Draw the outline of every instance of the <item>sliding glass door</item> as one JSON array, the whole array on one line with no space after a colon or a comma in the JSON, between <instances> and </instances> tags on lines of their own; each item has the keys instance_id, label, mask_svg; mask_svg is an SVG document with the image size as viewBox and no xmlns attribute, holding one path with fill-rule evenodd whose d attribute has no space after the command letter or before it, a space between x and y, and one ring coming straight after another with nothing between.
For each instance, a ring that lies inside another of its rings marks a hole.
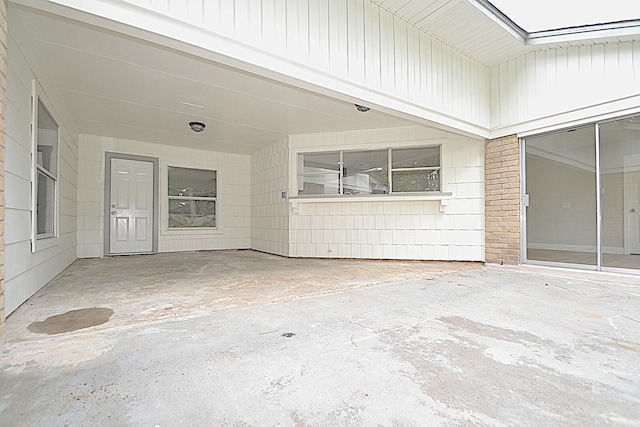
<instances>
[{"instance_id":1,"label":"sliding glass door","mask_svg":"<svg viewBox=\"0 0 640 427\"><path fill-rule=\"evenodd\" d=\"M528 260L597 266L596 195L596 174L595 137L594 126L582 128L526 139L526 194L528 194L528 207L526 207L526 231L527 235L526 256Z\"/></svg>"},{"instance_id":2,"label":"sliding glass door","mask_svg":"<svg viewBox=\"0 0 640 427\"><path fill-rule=\"evenodd\" d=\"M596 124L524 139L524 196L523 228L525 232L524 257L526 263L552 263L592 269L640 269L640 118L636 117Z\"/></svg>"},{"instance_id":3,"label":"sliding glass door","mask_svg":"<svg viewBox=\"0 0 640 427\"><path fill-rule=\"evenodd\" d=\"M640 269L640 117L617 120L600 125L601 155L601 187L602 209L602 265L606 267Z\"/></svg>"}]
</instances>

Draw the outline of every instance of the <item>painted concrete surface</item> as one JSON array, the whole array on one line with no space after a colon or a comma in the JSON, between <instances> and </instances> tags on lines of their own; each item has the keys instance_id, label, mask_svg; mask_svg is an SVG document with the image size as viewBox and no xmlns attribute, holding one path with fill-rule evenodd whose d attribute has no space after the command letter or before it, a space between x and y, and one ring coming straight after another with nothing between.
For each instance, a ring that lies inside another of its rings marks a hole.
<instances>
[{"instance_id":1,"label":"painted concrete surface","mask_svg":"<svg viewBox=\"0 0 640 427\"><path fill-rule=\"evenodd\" d=\"M0 357L0 425L140 425L147 426L210 425L251 426L276 425L503 426L640 425L640 278L550 270L449 263L407 263L356 261L292 260L251 252L230 252L128 257L78 261L8 318L8 342ZM108 308L114 312L106 324L50 335L29 332L28 325L58 314L86 308ZM186 266L202 265L201 276Z\"/></svg>"}]
</instances>

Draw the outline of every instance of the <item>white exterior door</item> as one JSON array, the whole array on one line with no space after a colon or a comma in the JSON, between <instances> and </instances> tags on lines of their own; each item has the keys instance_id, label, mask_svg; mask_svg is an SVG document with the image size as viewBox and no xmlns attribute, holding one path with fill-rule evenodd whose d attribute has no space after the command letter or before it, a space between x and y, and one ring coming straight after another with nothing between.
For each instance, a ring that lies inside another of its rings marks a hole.
<instances>
[{"instance_id":1,"label":"white exterior door","mask_svg":"<svg viewBox=\"0 0 640 427\"><path fill-rule=\"evenodd\" d=\"M151 162L111 158L111 187L109 216L110 224L109 254L144 253L153 251L153 220L154 216L153 207L153 192L154 166Z\"/></svg>"}]
</instances>

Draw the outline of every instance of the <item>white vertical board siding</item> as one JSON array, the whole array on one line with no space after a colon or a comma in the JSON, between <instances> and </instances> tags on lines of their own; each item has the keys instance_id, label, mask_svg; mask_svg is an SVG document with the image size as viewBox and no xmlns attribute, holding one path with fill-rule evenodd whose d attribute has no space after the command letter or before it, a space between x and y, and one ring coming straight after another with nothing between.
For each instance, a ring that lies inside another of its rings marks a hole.
<instances>
[{"instance_id":1,"label":"white vertical board siding","mask_svg":"<svg viewBox=\"0 0 640 427\"><path fill-rule=\"evenodd\" d=\"M251 155L251 248L256 250L285 256L289 256L289 219L288 215L289 207L287 200L282 197L282 192L286 192L289 179L289 156L287 139L284 139L265 148Z\"/></svg>"},{"instance_id":2,"label":"white vertical board siding","mask_svg":"<svg viewBox=\"0 0 640 427\"><path fill-rule=\"evenodd\" d=\"M416 146L442 144L442 190L453 194L447 205L442 209L438 200L396 201L391 197L383 201L348 201L316 200L311 203L297 202L297 208L289 213L289 257L367 258L433 260L457 260L484 261L484 141L440 132L420 127L403 128L289 136L291 154L290 159L292 178L290 192L295 191L296 158L299 152L326 151L340 149L362 149Z\"/></svg>"},{"instance_id":3,"label":"white vertical board siding","mask_svg":"<svg viewBox=\"0 0 640 427\"><path fill-rule=\"evenodd\" d=\"M174 20L178 20L203 29L209 35L217 35L269 53L297 65L291 71L295 78L304 81L308 78L303 67L310 67L342 83L349 82L370 92L405 102L426 112L434 112L485 129L489 128L489 112L486 107L490 101L490 72L488 68L454 50L411 24L368 0L153 0L149 1L127 0L127 2Z\"/></svg>"},{"instance_id":4,"label":"white vertical board siding","mask_svg":"<svg viewBox=\"0 0 640 427\"><path fill-rule=\"evenodd\" d=\"M507 133L527 131L536 126L552 126L566 121L585 119L593 116L612 113L629 108L631 104L640 105L640 42L621 42L621 43L578 46L536 51L491 68L491 126L496 137L504 128Z\"/></svg>"},{"instance_id":5,"label":"white vertical board siding","mask_svg":"<svg viewBox=\"0 0 640 427\"><path fill-rule=\"evenodd\" d=\"M80 143L78 219L78 258L100 257L104 255L104 220L105 156L106 152L154 157L159 159L159 196L158 252L228 249L246 249L250 247L250 157L246 155L230 154L114 138L86 135L80 135ZM218 230L167 230L168 197L167 192L167 171L169 166L216 170L218 190L216 211Z\"/></svg>"},{"instance_id":6,"label":"white vertical board siding","mask_svg":"<svg viewBox=\"0 0 640 427\"><path fill-rule=\"evenodd\" d=\"M76 259L76 219L78 154L77 133L44 68L39 61L37 52L30 43L22 23L10 7L9 11L11 24L8 37L7 102L7 120L5 174L6 183L5 230L5 250L6 312L8 315ZM58 171L58 237L40 241L36 252L32 254L30 243L31 221L31 103L33 79L37 80L44 92L40 94L48 108L56 118L60 127Z\"/></svg>"}]
</instances>

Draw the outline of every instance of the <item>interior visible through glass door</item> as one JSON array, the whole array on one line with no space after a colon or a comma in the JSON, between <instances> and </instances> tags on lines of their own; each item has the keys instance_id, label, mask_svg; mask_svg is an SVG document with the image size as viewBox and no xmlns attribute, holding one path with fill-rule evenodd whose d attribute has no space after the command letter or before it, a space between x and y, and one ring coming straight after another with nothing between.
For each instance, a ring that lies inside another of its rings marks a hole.
<instances>
[{"instance_id":1,"label":"interior visible through glass door","mask_svg":"<svg viewBox=\"0 0 640 427\"><path fill-rule=\"evenodd\" d=\"M640 117L631 117L600 125L601 185L602 215L602 267L640 269Z\"/></svg>"},{"instance_id":2,"label":"interior visible through glass door","mask_svg":"<svg viewBox=\"0 0 640 427\"><path fill-rule=\"evenodd\" d=\"M528 203L526 210L526 256L528 261L535 261L597 266L597 228L595 130L594 125L556 133L527 138L525 142L525 178Z\"/></svg>"}]
</instances>

